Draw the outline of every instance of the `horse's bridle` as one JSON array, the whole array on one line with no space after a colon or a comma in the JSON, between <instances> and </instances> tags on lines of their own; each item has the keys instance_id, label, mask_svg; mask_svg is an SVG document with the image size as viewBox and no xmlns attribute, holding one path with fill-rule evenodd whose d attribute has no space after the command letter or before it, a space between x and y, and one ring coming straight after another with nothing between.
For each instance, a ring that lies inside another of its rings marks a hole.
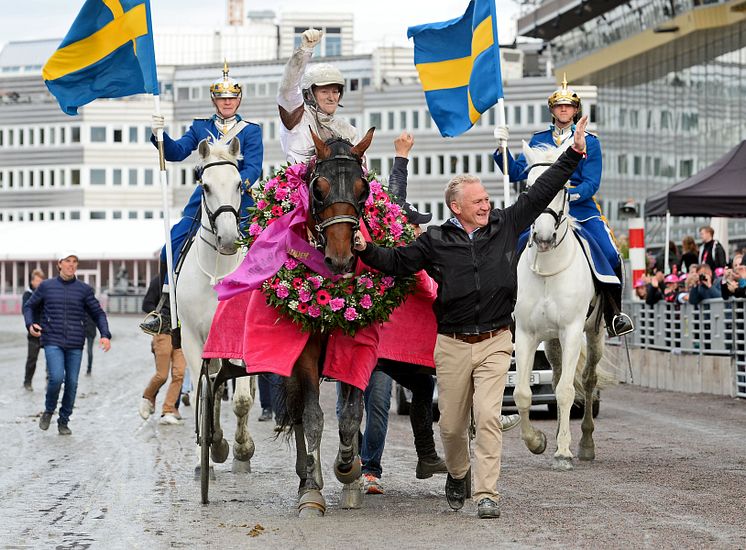
<instances>
[{"instance_id":1,"label":"horse's bridle","mask_svg":"<svg viewBox=\"0 0 746 550\"><path fill-rule=\"evenodd\" d=\"M317 247L321 249L325 247L326 243L325 231L329 226L340 223L350 223L353 228L353 235L359 229L360 217L369 194L369 187L363 173L361 158L346 154L338 154L326 159L316 161L313 167L309 183L310 209L315 226ZM320 213L332 205L339 203L350 204L355 210L355 216L349 215L337 215L324 219L320 218ZM347 165L354 163L354 167L346 168L342 171L359 171L354 178L340 178L338 174L324 173L324 166L333 161ZM326 197L320 198L316 192L315 186L320 176L330 181L330 191ZM366 185L365 191L357 201L354 197L354 192L350 185L344 185L350 181L354 182L359 177ZM343 185L331 185L333 178L342 180ZM339 138L337 141L350 142Z\"/></svg>"},{"instance_id":2,"label":"horse's bridle","mask_svg":"<svg viewBox=\"0 0 746 550\"><path fill-rule=\"evenodd\" d=\"M237 228L239 226L240 214L232 205L224 204L214 211L210 209L205 197L205 193L203 192L201 201L207 215L209 227L206 227L202 222L201 227L213 234L217 236L216 218L223 213L229 213L233 215L235 219ZM205 170L211 167L221 165L231 165L240 173L236 162L227 160L221 160L208 163L204 165L196 167L194 171L196 181L203 186L202 176ZM202 240L216 251L220 252L217 247L200 236Z\"/></svg>"},{"instance_id":3,"label":"horse's bridle","mask_svg":"<svg viewBox=\"0 0 746 550\"><path fill-rule=\"evenodd\" d=\"M553 249L560 245L569 231L569 224L561 239L557 242L557 232L562 223L566 219L565 212L565 208L567 204L568 196L568 192L565 187L563 194L563 200L561 210L558 212L553 209L548 207L543 210L540 214L549 214L554 218ZM542 163L535 163L528 167L526 174L530 173L531 170L537 167L544 166L548 167L553 165L554 163L544 162ZM532 247L532 239L529 238L528 247Z\"/></svg>"}]
</instances>

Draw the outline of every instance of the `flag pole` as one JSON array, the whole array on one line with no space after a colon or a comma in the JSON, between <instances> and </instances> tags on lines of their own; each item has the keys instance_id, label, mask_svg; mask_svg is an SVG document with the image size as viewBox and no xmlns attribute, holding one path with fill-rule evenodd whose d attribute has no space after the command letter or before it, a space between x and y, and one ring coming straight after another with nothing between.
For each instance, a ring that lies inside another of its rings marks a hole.
<instances>
[{"instance_id":1,"label":"flag pole","mask_svg":"<svg viewBox=\"0 0 746 550\"><path fill-rule=\"evenodd\" d=\"M168 179L165 164L164 143L163 139L164 131L162 128L156 131L156 137L159 156L160 178L162 200L167 270L169 302L170 311L172 342L174 348L180 349L180 335L178 329L178 322L177 307L175 293L175 283L173 265L173 255L170 232L171 227L170 218L170 207L168 199ZM160 102L160 95L154 95L154 108L157 115L161 115Z\"/></svg>"},{"instance_id":2,"label":"flag pole","mask_svg":"<svg viewBox=\"0 0 746 550\"><path fill-rule=\"evenodd\" d=\"M510 196L510 181L508 168L507 147L507 141L501 141L499 145L501 150L502 160L503 183L504 199L504 208L509 206ZM504 101L502 97L498 99L498 107L497 111L498 119L498 126L506 126L506 119Z\"/></svg>"}]
</instances>

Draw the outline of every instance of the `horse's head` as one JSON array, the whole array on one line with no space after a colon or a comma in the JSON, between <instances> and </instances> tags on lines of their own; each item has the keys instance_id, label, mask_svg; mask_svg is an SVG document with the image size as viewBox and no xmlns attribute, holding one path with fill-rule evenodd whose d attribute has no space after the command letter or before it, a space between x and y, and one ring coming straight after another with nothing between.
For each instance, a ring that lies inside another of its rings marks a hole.
<instances>
[{"instance_id":1,"label":"horse's head","mask_svg":"<svg viewBox=\"0 0 746 550\"><path fill-rule=\"evenodd\" d=\"M311 130L316 150L316 161L309 183L310 209L317 240L325 255L325 261L331 270L337 274L349 272L354 268L355 257L353 240L357 229L364 204L369 194L369 185L364 176L362 166L362 157L372 141L374 128L371 128L359 143L354 145L343 139L333 138L324 142Z\"/></svg>"},{"instance_id":2,"label":"horse's head","mask_svg":"<svg viewBox=\"0 0 746 550\"><path fill-rule=\"evenodd\" d=\"M239 226L242 182L237 162L242 159L240 152L240 142L235 138L227 144L211 143L206 139L199 142L198 149L201 161L195 170L196 181L203 187L202 206L203 211L202 226L215 236L213 245L219 253L226 255L236 254L237 248L236 242L239 237Z\"/></svg>"},{"instance_id":3,"label":"horse's head","mask_svg":"<svg viewBox=\"0 0 746 550\"><path fill-rule=\"evenodd\" d=\"M536 219L532 227L529 239L529 246L536 245L539 252L544 252L556 246L563 239L567 229L560 231L563 226L567 227L569 211L568 189L563 189L556 195L548 206ZM572 143L569 139L565 144L557 148L546 147L530 148L527 143L523 141L523 153L528 165L527 185L531 186L543 172L547 170Z\"/></svg>"}]
</instances>

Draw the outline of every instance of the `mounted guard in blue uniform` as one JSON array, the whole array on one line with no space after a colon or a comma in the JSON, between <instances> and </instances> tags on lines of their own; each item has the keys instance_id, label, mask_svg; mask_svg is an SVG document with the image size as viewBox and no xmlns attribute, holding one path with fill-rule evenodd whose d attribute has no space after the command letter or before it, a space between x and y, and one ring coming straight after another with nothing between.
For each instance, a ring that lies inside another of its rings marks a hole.
<instances>
[{"instance_id":1,"label":"mounted guard in blue uniform","mask_svg":"<svg viewBox=\"0 0 746 550\"><path fill-rule=\"evenodd\" d=\"M602 154L599 139L594 135L586 131L587 154L570 178L569 196L570 204L570 214L579 222L581 236L587 237L592 252L596 245L598 254L594 255L593 270L606 301L605 316L609 336L621 336L635 329L630 317L621 311L622 281L622 269L621 258L612 233L594 195L599 191L602 173ZM548 106L553 120L549 129L534 134L529 143L529 147L559 147L568 140L572 140L576 124L582 113L581 99L568 85L565 77L560 87L548 97ZM523 153L514 159L508 151L508 172L510 180L515 182L526 179L529 167ZM509 135L507 126L497 127L495 134L500 142L507 142ZM492 156L499 168L503 168L503 158L499 147Z\"/></svg>"},{"instance_id":2,"label":"mounted guard in blue uniform","mask_svg":"<svg viewBox=\"0 0 746 550\"><path fill-rule=\"evenodd\" d=\"M243 230L248 226L247 208L253 205L249 188L260 178L262 171L263 152L262 131L259 125L243 120L237 112L242 99L242 89L240 84L229 76L227 61L223 69L223 75L210 85L211 100L217 112L212 117L195 119L190 127L180 139L174 139L163 132L165 160L173 162L183 161L194 151L202 140L227 143L233 139L239 140L242 159L237 162L243 183L240 213L240 225ZM183 211L182 219L170 229L174 266L178 265L181 252L199 227L203 191L201 185L196 185L195 189ZM140 326L144 332L151 334L170 331L170 314L166 301L161 300L159 310L152 312ZM154 114L152 118L152 132L151 141L157 148L156 132L165 127L164 115ZM165 245L161 252L160 271L164 286L164 292L167 297L167 279Z\"/></svg>"}]
</instances>

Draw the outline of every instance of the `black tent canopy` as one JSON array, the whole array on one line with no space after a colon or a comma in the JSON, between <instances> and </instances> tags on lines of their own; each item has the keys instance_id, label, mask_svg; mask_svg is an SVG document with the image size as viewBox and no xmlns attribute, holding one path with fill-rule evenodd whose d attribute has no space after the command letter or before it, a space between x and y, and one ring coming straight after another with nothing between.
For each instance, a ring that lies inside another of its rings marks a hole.
<instances>
[{"instance_id":1,"label":"black tent canopy","mask_svg":"<svg viewBox=\"0 0 746 550\"><path fill-rule=\"evenodd\" d=\"M713 164L689 178L674 185L665 191L648 198L645 203L645 217L665 216L668 211L673 216L740 217L746 217L746 139Z\"/></svg>"}]
</instances>

